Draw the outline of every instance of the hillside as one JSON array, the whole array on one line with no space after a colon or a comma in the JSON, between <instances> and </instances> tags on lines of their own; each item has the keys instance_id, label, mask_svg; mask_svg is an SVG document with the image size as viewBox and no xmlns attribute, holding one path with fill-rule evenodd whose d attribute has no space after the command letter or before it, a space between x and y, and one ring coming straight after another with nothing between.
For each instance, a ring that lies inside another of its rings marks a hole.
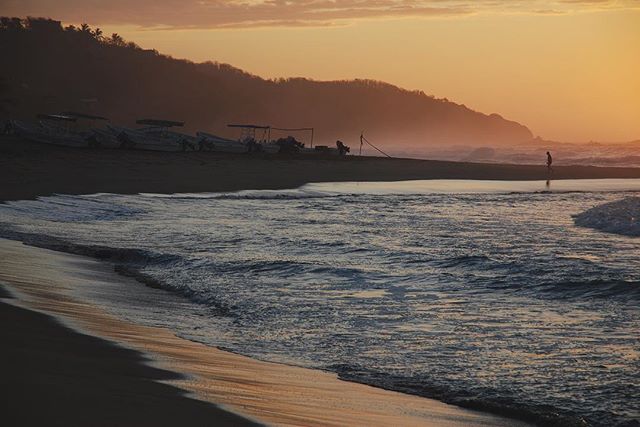
<instances>
[{"instance_id":1,"label":"hillside","mask_svg":"<svg viewBox=\"0 0 640 427\"><path fill-rule=\"evenodd\" d=\"M144 50L114 34L108 37L88 26L63 28L59 21L36 18L0 18L0 54L4 61L0 76L4 116L30 119L38 112L53 113L68 110L83 110L107 116L115 122L130 126L139 117L167 118L187 121L187 131L204 130L228 136L236 135L225 125L232 122L249 122L284 127L315 127L316 142L332 144L338 138L354 144L361 130L366 129L368 135L388 147L409 144L419 146L509 144L531 140L532 134L525 126L504 119L496 114L486 115L443 99L437 99L421 92L404 90L389 84L367 80L320 82L300 78L268 80L249 74L229 65L210 62L199 64L162 55L154 50Z\"/></svg>"}]
</instances>

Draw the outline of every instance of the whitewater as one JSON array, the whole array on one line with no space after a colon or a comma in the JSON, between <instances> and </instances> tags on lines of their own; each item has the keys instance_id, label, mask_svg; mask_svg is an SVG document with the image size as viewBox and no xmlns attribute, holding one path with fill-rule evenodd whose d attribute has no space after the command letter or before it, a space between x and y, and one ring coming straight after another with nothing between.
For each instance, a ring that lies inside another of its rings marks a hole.
<instances>
[{"instance_id":1,"label":"whitewater","mask_svg":"<svg viewBox=\"0 0 640 427\"><path fill-rule=\"evenodd\" d=\"M630 236L640 237L640 197L628 197L623 199L599 205L579 214L575 215L575 223L580 226L593 228L607 232Z\"/></svg>"},{"instance_id":2,"label":"whitewater","mask_svg":"<svg viewBox=\"0 0 640 427\"><path fill-rule=\"evenodd\" d=\"M541 182L458 181L436 180L393 183L342 183L312 184L293 190L244 191L235 193L54 196L0 205L0 236L54 249L93 256L113 264L117 272L138 278L140 287L80 288L74 291L126 320L169 328L183 337L258 358L333 371L344 378L549 425L628 425L640 419L640 347L640 240L625 228L625 219L640 194L640 180L593 180ZM594 212L607 212L597 220L615 224L611 229L593 226Z\"/></svg>"}]
</instances>

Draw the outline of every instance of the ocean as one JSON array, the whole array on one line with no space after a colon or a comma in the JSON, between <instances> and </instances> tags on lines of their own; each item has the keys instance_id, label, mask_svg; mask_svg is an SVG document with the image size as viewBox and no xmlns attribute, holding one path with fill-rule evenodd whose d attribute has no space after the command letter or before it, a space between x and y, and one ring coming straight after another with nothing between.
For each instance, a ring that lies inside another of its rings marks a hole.
<instances>
[{"instance_id":1,"label":"ocean","mask_svg":"<svg viewBox=\"0 0 640 427\"><path fill-rule=\"evenodd\" d=\"M391 183L336 183L310 184L297 189L248 191L228 193L57 196L0 204L0 235L53 249L93 256L111 263L119 273L137 278L141 285L97 288L89 284L73 292L130 321L169 328L183 337L256 358L332 371L347 379L547 425L638 425L640 418L640 240L617 227L618 235L575 224L573 217L599 205L640 196L640 180L597 180L530 182L432 180Z\"/></svg>"}]
</instances>

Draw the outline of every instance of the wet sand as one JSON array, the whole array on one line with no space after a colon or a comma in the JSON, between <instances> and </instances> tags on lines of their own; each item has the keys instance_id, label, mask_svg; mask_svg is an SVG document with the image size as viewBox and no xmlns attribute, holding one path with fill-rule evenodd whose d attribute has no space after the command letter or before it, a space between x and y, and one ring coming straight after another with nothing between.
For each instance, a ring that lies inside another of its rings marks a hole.
<instances>
[{"instance_id":1,"label":"wet sand","mask_svg":"<svg viewBox=\"0 0 640 427\"><path fill-rule=\"evenodd\" d=\"M45 420L60 420L60 425L116 425L224 425L228 421L236 426L247 422L203 402L212 402L236 414L265 423L275 425L459 426L466 425L502 426L524 425L515 421L460 408L437 401L384 390L340 380L331 373L256 360L179 338L166 329L137 325L119 319L99 308L79 299L74 289L110 281L129 281L128 286L144 286L114 273L112 265L87 258L27 246L17 242L0 239L0 281L17 298L4 300L0 307L2 317L3 367L10 375L3 377L3 394L10 399L2 402L11 410L2 412L29 422L20 425L36 425ZM7 305L6 301L56 317L64 326L41 314ZM202 402L185 397L176 387L192 392ZM153 368L147 365L142 353L153 361ZM188 377L175 376L169 372L180 372ZM188 412L184 422L171 422L180 419ZM169 384L151 382L152 378Z\"/></svg>"},{"instance_id":2,"label":"wet sand","mask_svg":"<svg viewBox=\"0 0 640 427\"><path fill-rule=\"evenodd\" d=\"M547 180L547 171L542 158L540 165L518 165L473 163L349 156L343 158L335 157L236 155L206 152L170 153L127 150L99 150L59 147L32 143L12 137L0 136L0 201L26 199L58 193L65 194L87 194L105 192L125 194L233 191L247 189L273 189L294 188L310 182L365 181L390 181L428 179ZM640 178L640 168L621 168L578 166L559 166L554 168L552 179Z\"/></svg>"},{"instance_id":3,"label":"wet sand","mask_svg":"<svg viewBox=\"0 0 640 427\"><path fill-rule=\"evenodd\" d=\"M158 382L179 379L180 375L147 365L147 358L139 352L123 348L101 339L79 333L64 327L52 317L5 303L0 294L0 339L3 349L0 353L1 423L7 426L108 426L125 425L148 426L202 426L215 424L221 426L248 426L257 424L206 402L187 397L184 391L176 387Z\"/></svg>"}]
</instances>

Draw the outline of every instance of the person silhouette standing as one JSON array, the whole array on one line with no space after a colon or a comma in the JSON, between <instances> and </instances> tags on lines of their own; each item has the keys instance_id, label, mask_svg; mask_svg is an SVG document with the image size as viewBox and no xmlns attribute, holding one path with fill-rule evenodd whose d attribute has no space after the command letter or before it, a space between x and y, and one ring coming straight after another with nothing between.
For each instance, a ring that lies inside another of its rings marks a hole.
<instances>
[{"instance_id":1,"label":"person silhouette standing","mask_svg":"<svg viewBox=\"0 0 640 427\"><path fill-rule=\"evenodd\" d=\"M548 173L552 173L553 171L552 164L553 160L551 155L549 151L547 151L547 165Z\"/></svg>"}]
</instances>

